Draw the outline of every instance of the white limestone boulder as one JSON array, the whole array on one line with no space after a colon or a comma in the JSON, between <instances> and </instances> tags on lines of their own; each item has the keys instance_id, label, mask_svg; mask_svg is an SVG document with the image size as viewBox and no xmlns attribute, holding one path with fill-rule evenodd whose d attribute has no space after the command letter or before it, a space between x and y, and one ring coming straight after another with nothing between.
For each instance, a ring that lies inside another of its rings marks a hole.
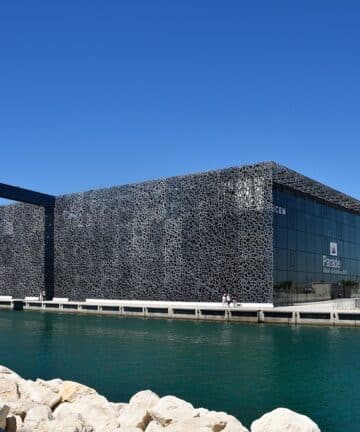
<instances>
[{"instance_id":1,"label":"white limestone boulder","mask_svg":"<svg viewBox=\"0 0 360 432\"><path fill-rule=\"evenodd\" d=\"M220 432L226 430L229 432L249 432L240 422L231 420L222 416L218 417L214 415L209 417L205 416L191 418L183 421L174 422L165 427L165 432L196 431Z\"/></svg>"},{"instance_id":2,"label":"white limestone boulder","mask_svg":"<svg viewBox=\"0 0 360 432\"><path fill-rule=\"evenodd\" d=\"M186 421L188 422L183 423L179 422L177 423L173 423L163 429L163 432L212 432L212 429L209 427L202 426L197 423L190 420Z\"/></svg>"},{"instance_id":3,"label":"white limestone boulder","mask_svg":"<svg viewBox=\"0 0 360 432\"><path fill-rule=\"evenodd\" d=\"M210 427L213 432L218 432L222 431L229 432L248 432L248 429L243 426L240 421L235 418L235 417L223 412L209 411L203 408L197 410L198 412L198 423L205 427Z\"/></svg>"},{"instance_id":4,"label":"white limestone boulder","mask_svg":"<svg viewBox=\"0 0 360 432\"><path fill-rule=\"evenodd\" d=\"M148 411L158 403L160 399L158 395L153 392L149 390L145 390L137 393L131 398L128 405L121 410L119 417L119 421L122 428L129 428L133 427L137 428L144 431L152 419Z\"/></svg>"},{"instance_id":5,"label":"white limestone boulder","mask_svg":"<svg viewBox=\"0 0 360 432\"><path fill-rule=\"evenodd\" d=\"M19 380L19 381L23 380L23 378L15 372L8 368L4 366L0 365L0 377L10 377L10 376L14 378L15 380Z\"/></svg>"},{"instance_id":6,"label":"white limestone boulder","mask_svg":"<svg viewBox=\"0 0 360 432\"><path fill-rule=\"evenodd\" d=\"M133 427L119 427L121 428L114 430L116 431L111 431L114 432L142 432L142 429L137 428Z\"/></svg>"},{"instance_id":7,"label":"white limestone boulder","mask_svg":"<svg viewBox=\"0 0 360 432\"><path fill-rule=\"evenodd\" d=\"M197 412L191 404L174 396L165 396L158 401L153 407L149 409L149 413L152 419L158 423L163 426L167 426L172 423L176 423L183 422L196 416Z\"/></svg>"},{"instance_id":8,"label":"white limestone boulder","mask_svg":"<svg viewBox=\"0 0 360 432\"><path fill-rule=\"evenodd\" d=\"M26 414L29 410L38 406L40 405L37 403L24 398L20 398L20 399L14 401L8 402L7 403L10 407L10 413L13 415L21 417L23 419L25 418Z\"/></svg>"},{"instance_id":9,"label":"white limestone boulder","mask_svg":"<svg viewBox=\"0 0 360 432\"><path fill-rule=\"evenodd\" d=\"M109 402L109 407L114 410L114 411L116 414L116 416L120 416L121 412L130 404L126 403L119 403Z\"/></svg>"},{"instance_id":10,"label":"white limestone boulder","mask_svg":"<svg viewBox=\"0 0 360 432\"><path fill-rule=\"evenodd\" d=\"M53 408L61 402L61 398L58 392L55 392L48 387L43 386L43 385L31 380L25 380L19 384L19 389L21 397L28 399L41 405L46 405L51 408Z\"/></svg>"},{"instance_id":11,"label":"white limestone boulder","mask_svg":"<svg viewBox=\"0 0 360 432\"><path fill-rule=\"evenodd\" d=\"M3 366L0 366L0 399L5 402L11 401L19 399L20 395L19 384L26 381L17 374L11 370Z\"/></svg>"},{"instance_id":12,"label":"white limestone boulder","mask_svg":"<svg viewBox=\"0 0 360 432\"><path fill-rule=\"evenodd\" d=\"M192 404L173 396L166 396L160 399L154 392L147 390L136 393L128 403L112 403L91 388L75 382L56 379L47 381L40 379L33 381L24 379L8 368L0 366L0 430L8 432L250 432L236 418L226 413L212 411L202 408L195 409ZM285 408L279 408L266 414L251 424L251 432L320 432L319 427L309 418Z\"/></svg>"},{"instance_id":13,"label":"white limestone boulder","mask_svg":"<svg viewBox=\"0 0 360 432\"><path fill-rule=\"evenodd\" d=\"M40 405L30 409L26 414L23 424L22 428L20 430L21 432L25 432L29 431L34 432L49 432L49 421L53 419L51 410L48 406L44 405Z\"/></svg>"},{"instance_id":14,"label":"white limestone boulder","mask_svg":"<svg viewBox=\"0 0 360 432\"><path fill-rule=\"evenodd\" d=\"M155 421L151 421L148 425L146 429L146 432L164 432L165 430L165 428L159 423Z\"/></svg>"},{"instance_id":15,"label":"white limestone boulder","mask_svg":"<svg viewBox=\"0 0 360 432\"><path fill-rule=\"evenodd\" d=\"M234 422L230 420L226 425L222 432L249 432L247 428L245 428L236 418L236 421Z\"/></svg>"},{"instance_id":16,"label":"white limestone boulder","mask_svg":"<svg viewBox=\"0 0 360 432\"><path fill-rule=\"evenodd\" d=\"M113 407L107 400L106 398L97 394L87 394L89 395L84 395L72 402L65 402L61 404L54 410L53 414L56 420L65 418L68 416L73 416L77 414L80 414L87 424L93 427L94 432L112 432L120 427L117 411Z\"/></svg>"},{"instance_id":17,"label":"white limestone boulder","mask_svg":"<svg viewBox=\"0 0 360 432\"><path fill-rule=\"evenodd\" d=\"M284 408L278 408L265 414L260 418L254 421L251 426L251 432L320 432L319 428L311 419L304 415L299 414L291 410Z\"/></svg>"},{"instance_id":18,"label":"white limestone boulder","mask_svg":"<svg viewBox=\"0 0 360 432\"><path fill-rule=\"evenodd\" d=\"M94 432L94 428L85 421L83 417L79 413L74 415L68 415L61 418L58 418L48 423L48 428L49 432Z\"/></svg>"},{"instance_id":19,"label":"white limestone boulder","mask_svg":"<svg viewBox=\"0 0 360 432\"><path fill-rule=\"evenodd\" d=\"M63 381L60 387L59 392L62 402L73 402L85 396L91 395L95 395L98 393L93 389L91 388L76 382L70 381Z\"/></svg>"},{"instance_id":20,"label":"white limestone boulder","mask_svg":"<svg viewBox=\"0 0 360 432\"><path fill-rule=\"evenodd\" d=\"M145 390L139 392L132 396L132 397L129 402L129 405L133 405L140 406L150 409L158 403L160 399L158 395L150 390Z\"/></svg>"},{"instance_id":21,"label":"white limestone boulder","mask_svg":"<svg viewBox=\"0 0 360 432\"><path fill-rule=\"evenodd\" d=\"M20 396L19 389L18 385L16 381L13 377L0 376L0 398L3 402L7 402L12 401L19 399Z\"/></svg>"},{"instance_id":22,"label":"white limestone boulder","mask_svg":"<svg viewBox=\"0 0 360 432\"><path fill-rule=\"evenodd\" d=\"M132 405L131 404L122 410L118 419L122 428L136 428L140 430L144 431L152 419L147 409L140 406Z\"/></svg>"},{"instance_id":23,"label":"white limestone boulder","mask_svg":"<svg viewBox=\"0 0 360 432\"><path fill-rule=\"evenodd\" d=\"M63 380L59 379L45 380L38 378L35 382L40 385L50 390L55 393L59 393L61 388L63 384Z\"/></svg>"}]
</instances>

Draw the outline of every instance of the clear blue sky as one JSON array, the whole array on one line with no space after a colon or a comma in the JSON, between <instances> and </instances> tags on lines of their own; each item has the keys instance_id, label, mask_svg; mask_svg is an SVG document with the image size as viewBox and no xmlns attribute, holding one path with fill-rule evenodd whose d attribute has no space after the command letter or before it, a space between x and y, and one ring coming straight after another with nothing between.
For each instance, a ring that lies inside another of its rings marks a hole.
<instances>
[{"instance_id":1,"label":"clear blue sky","mask_svg":"<svg viewBox=\"0 0 360 432\"><path fill-rule=\"evenodd\" d=\"M55 194L60 194L266 160L274 160L360 198L360 5L358 1L306 0L300 1L254 0L108 1L78 0L45 1L3 0L0 6L0 132L1 158L0 181Z\"/></svg>"}]
</instances>

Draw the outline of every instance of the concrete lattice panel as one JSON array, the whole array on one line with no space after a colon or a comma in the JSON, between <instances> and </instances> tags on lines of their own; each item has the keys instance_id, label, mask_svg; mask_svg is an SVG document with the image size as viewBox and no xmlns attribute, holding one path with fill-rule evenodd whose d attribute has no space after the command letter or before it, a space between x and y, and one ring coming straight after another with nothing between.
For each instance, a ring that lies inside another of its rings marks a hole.
<instances>
[{"instance_id":1,"label":"concrete lattice panel","mask_svg":"<svg viewBox=\"0 0 360 432\"><path fill-rule=\"evenodd\" d=\"M0 295L11 295L16 298L24 298L24 296L38 296L40 291L44 285L44 211L43 207L25 204L14 204L16 205L0 206Z\"/></svg>"},{"instance_id":2,"label":"concrete lattice panel","mask_svg":"<svg viewBox=\"0 0 360 432\"><path fill-rule=\"evenodd\" d=\"M228 291L239 300L261 302L272 300L272 198L271 169L265 164L185 176L64 196L56 199L55 242L55 295L81 299L88 297L139 299L219 301L223 293Z\"/></svg>"},{"instance_id":3,"label":"concrete lattice panel","mask_svg":"<svg viewBox=\"0 0 360 432\"><path fill-rule=\"evenodd\" d=\"M346 195L273 162L184 176L63 196L56 198L55 217L55 295L81 300L87 297L104 298L219 301L223 292L229 292L240 301L263 302L272 301L273 230L272 225L272 184L277 183L351 211L360 212L360 202ZM18 297L37 295L44 285L44 208L31 205L18 204L0 207L0 295L11 295Z\"/></svg>"},{"instance_id":4,"label":"concrete lattice panel","mask_svg":"<svg viewBox=\"0 0 360 432\"><path fill-rule=\"evenodd\" d=\"M272 166L273 172L273 182L280 184L294 190L313 197L332 205L360 214L360 201L354 198L336 190L325 185L276 163L271 162L267 165Z\"/></svg>"}]
</instances>

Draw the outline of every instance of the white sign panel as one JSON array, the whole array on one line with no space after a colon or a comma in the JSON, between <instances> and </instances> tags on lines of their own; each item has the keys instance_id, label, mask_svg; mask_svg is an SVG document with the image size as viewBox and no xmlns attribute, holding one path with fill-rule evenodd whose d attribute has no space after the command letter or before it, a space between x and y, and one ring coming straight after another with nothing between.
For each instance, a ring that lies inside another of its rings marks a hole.
<instances>
[{"instance_id":1,"label":"white sign panel","mask_svg":"<svg viewBox=\"0 0 360 432\"><path fill-rule=\"evenodd\" d=\"M330 255L333 256L338 256L338 252L337 243L333 242L330 242Z\"/></svg>"}]
</instances>

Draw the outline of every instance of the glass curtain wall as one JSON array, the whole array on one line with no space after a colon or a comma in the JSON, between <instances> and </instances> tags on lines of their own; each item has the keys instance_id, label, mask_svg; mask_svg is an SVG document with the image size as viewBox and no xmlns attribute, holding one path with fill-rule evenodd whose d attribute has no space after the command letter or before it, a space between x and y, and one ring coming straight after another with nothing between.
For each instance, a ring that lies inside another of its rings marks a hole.
<instances>
[{"instance_id":1,"label":"glass curtain wall","mask_svg":"<svg viewBox=\"0 0 360 432\"><path fill-rule=\"evenodd\" d=\"M274 185L273 195L274 211L274 303L279 304L289 304L297 302L321 300L344 297L360 297L359 283L360 279L360 216L345 210L331 206L307 196L289 190L279 185Z\"/></svg>"}]
</instances>

